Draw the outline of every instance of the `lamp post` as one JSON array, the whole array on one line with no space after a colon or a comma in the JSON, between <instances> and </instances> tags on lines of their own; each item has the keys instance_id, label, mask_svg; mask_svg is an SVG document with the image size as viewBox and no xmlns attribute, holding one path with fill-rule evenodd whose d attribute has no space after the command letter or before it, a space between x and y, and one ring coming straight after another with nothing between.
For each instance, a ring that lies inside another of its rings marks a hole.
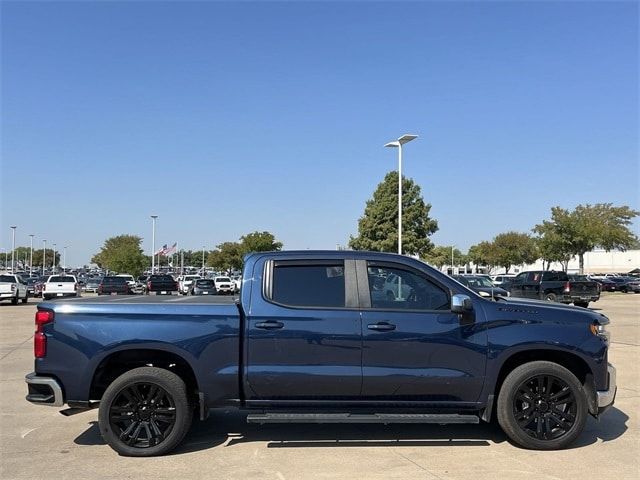
<instances>
[{"instance_id":1,"label":"lamp post","mask_svg":"<svg viewBox=\"0 0 640 480\"><path fill-rule=\"evenodd\" d=\"M417 135L405 134L396 140L385 144L385 147L389 147L398 148L398 224L398 254L402 254L402 149L403 145L418 137Z\"/></svg>"},{"instance_id":2,"label":"lamp post","mask_svg":"<svg viewBox=\"0 0 640 480\"><path fill-rule=\"evenodd\" d=\"M29 272L29 276L31 277L33 274L33 244L34 234L31 234L29 235L30 239L30 260L29 265L30 263Z\"/></svg>"},{"instance_id":3,"label":"lamp post","mask_svg":"<svg viewBox=\"0 0 640 480\"><path fill-rule=\"evenodd\" d=\"M45 239L43 239L43 266L42 273L43 277L45 275L46 261L46 244L47 240Z\"/></svg>"},{"instance_id":4,"label":"lamp post","mask_svg":"<svg viewBox=\"0 0 640 480\"><path fill-rule=\"evenodd\" d=\"M57 270L56 263L56 243L54 243L52 244L53 248L53 255L52 272L55 274Z\"/></svg>"},{"instance_id":5,"label":"lamp post","mask_svg":"<svg viewBox=\"0 0 640 480\"><path fill-rule=\"evenodd\" d=\"M15 226L11 226L12 234L12 244L11 265L11 270L12 274L15 274L15 232L17 227Z\"/></svg>"},{"instance_id":6,"label":"lamp post","mask_svg":"<svg viewBox=\"0 0 640 480\"><path fill-rule=\"evenodd\" d=\"M155 272L155 238L156 224L156 220L158 217L158 215L151 215L152 221L152 260L151 273L154 274Z\"/></svg>"},{"instance_id":7,"label":"lamp post","mask_svg":"<svg viewBox=\"0 0 640 480\"><path fill-rule=\"evenodd\" d=\"M202 274L204 277L205 271L205 246L203 246L202 249Z\"/></svg>"},{"instance_id":8,"label":"lamp post","mask_svg":"<svg viewBox=\"0 0 640 480\"><path fill-rule=\"evenodd\" d=\"M63 273L66 273L66 251L68 247L69 246L64 246L63 249Z\"/></svg>"}]
</instances>

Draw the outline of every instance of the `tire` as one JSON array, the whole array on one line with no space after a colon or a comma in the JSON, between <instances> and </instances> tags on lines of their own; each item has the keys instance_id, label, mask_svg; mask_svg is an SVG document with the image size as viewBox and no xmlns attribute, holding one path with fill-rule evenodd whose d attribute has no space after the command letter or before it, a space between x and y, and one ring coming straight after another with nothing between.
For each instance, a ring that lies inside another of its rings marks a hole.
<instances>
[{"instance_id":1,"label":"tire","mask_svg":"<svg viewBox=\"0 0 640 480\"><path fill-rule=\"evenodd\" d=\"M584 308L588 308L589 302L574 302L574 305L580 307Z\"/></svg>"},{"instance_id":2,"label":"tire","mask_svg":"<svg viewBox=\"0 0 640 480\"><path fill-rule=\"evenodd\" d=\"M542 450L562 449L572 443L580 434L584 427L588 412L586 397L582 385L572 372L555 363L546 361L534 361L515 368L505 379L501 387L497 404L497 418L502 429L513 442L527 449ZM563 404L557 400L567 400ZM526 402L530 397L532 402Z\"/></svg>"},{"instance_id":3,"label":"tire","mask_svg":"<svg viewBox=\"0 0 640 480\"><path fill-rule=\"evenodd\" d=\"M11 303L12 305L16 305L18 304L18 300L19 300L18 296L11 298Z\"/></svg>"},{"instance_id":4,"label":"tire","mask_svg":"<svg viewBox=\"0 0 640 480\"><path fill-rule=\"evenodd\" d=\"M22 304L26 304L28 301L28 297L29 299L28 291L23 299L21 299Z\"/></svg>"},{"instance_id":5,"label":"tire","mask_svg":"<svg viewBox=\"0 0 640 480\"><path fill-rule=\"evenodd\" d=\"M107 388L101 400L98 415L100 431L105 441L121 456L146 457L162 455L171 451L181 442L190 428L193 412L184 381L174 373L164 369L153 367L144 367L131 370L116 378ZM162 431L162 439L156 443L151 431ZM134 392L138 392L139 401L130 402L136 396ZM129 444L120 438L127 434ZM153 399L158 399L156 404Z\"/></svg>"},{"instance_id":6,"label":"tire","mask_svg":"<svg viewBox=\"0 0 640 480\"><path fill-rule=\"evenodd\" d=\"M557 296L556 294L552 292L549 292L545 294L545 298L547 301L556 302L557 300Z\"/></svg>"}]
</instances>

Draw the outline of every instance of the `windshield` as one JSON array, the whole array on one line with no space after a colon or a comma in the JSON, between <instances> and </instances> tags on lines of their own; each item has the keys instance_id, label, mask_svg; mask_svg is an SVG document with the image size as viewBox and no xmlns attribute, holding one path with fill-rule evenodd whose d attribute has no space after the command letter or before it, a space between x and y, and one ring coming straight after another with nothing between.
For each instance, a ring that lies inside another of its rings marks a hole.
<instances>
[{"instance_id":1,"label":"windshield","mask_svg":"<svg viewBox=\"0 0 640 480\"><path fill-rule=\"evenodd\" d=\"M6 282L15 283L15 279L14 276L10 275L0 275L0 282Z\"/></svg>"},{"instance_id":2,"label":"windshield","mask_svg":"<svg viewBox=\"0 0 640 480\"><path fill-rule=\"evenodd\" d=\"M217 282L230 282L230 278L228 277L218 277L214 280Z\"/></svg>"},{"instance_id":3,"label":"windshield","mask_svg":"<svg viewBox=\"0 0 640 480\"><path fill-rule=\"evenodd\" d=\"M484 287L493 288L495 287L493 283L488 279L485 277L468 277L468 281L470 286L475 287Z\"/></svg>"},{"instance_id":4,"label":"windshield","mask_svg":"<svg viewBox=\"0 0 640 480\"><path fill-rule=\"evenodd\" d=\"M213 286L214 282L210 280L197 280L196 282L196 286L199 287L204 288L208 288Z\"/></svg>"}]
</instances>

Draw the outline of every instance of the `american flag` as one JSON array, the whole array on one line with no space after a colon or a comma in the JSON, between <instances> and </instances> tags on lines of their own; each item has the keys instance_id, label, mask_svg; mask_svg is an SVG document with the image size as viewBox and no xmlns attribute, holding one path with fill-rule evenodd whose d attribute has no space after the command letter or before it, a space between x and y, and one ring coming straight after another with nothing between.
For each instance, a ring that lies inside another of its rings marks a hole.
<instances>
[{"instance_id":1,"label":"american flag","mask_svg":"<svg viewBox=\"0 0 640 480\"><path fill-rule=\"evenodd\" d=\"M172 246L165 250L166 251L162 254L166 256L173 255L177 250L177 242L175 242Z\"/></svg>"},{"instance_id":2,"label":"american flag","mask_svg":"<svg viewBox=\"0 0 640 480\"><path fill-rule=\"evenodd\" d=\"M166 250L168 249L167 244L165 244L159 249L155 252L155 255L165 255Z\"/></svg>"}]
</instances>

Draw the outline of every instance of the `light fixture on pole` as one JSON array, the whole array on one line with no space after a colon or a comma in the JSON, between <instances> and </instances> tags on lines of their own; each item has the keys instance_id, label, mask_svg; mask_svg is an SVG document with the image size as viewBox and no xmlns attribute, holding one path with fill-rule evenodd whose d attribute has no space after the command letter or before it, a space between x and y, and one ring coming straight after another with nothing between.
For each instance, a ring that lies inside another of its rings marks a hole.
<instances>
[{"instance_id":1,"label":"light fixture on pole","mask_svg":"<svg viewBox=\"0 0 640 480\"><path fill-rule=\"evenodd\" d=\"M385 144L385 147L391 147L398 148L398 223L398 253L402 255L402 146L418 137L417 135L405 134L396 140Z\"/></svg>"},{"instance_id":2,"label":"light fixture on pole","mask_svg":"<svg viewBox=\"0 0 640 480\"><path fill-rule=\"evenodd\" d=\"M151 273L154 274L155 272L155 238L156 224L156 220L158 217L158 215L151 215L152 221L152 256L151 254L152 260Z\"/></svg>"},{"instance_id":3,"label":"light fixture on pole","mask_svg":"<svg viewBox=\"0 0 640 480\"><path fill-rule=\"evenodd\" d=\"M12 231L12 244L11 265L11 273L15 274L15 232L17 227L15 226L10 226L10 227Z\"/></svg>"},{"instance_id":4,"label":"light fixture on pole","mask_svg":"<svg viewBox=\"0 0 640 480\"><path fill-rule=\"evenodd\" d=\"M31 277L33 274L33 244L34 234L31 234L29 235L30 239L30 260L29 265L30 263L29 272L29 276Z\"/></svg>"},{"instance_id":5,"label":"light fixture on pole","mask_svg":"<svg viewBox=\"0 0 640 480\"><path fill-rule=\"evenodd\" d=\"M43 264L42 273L43 277L45 275L46 263L46 244L47 240L45 239L43 239Z\"/></svg>"}]
</instances>

